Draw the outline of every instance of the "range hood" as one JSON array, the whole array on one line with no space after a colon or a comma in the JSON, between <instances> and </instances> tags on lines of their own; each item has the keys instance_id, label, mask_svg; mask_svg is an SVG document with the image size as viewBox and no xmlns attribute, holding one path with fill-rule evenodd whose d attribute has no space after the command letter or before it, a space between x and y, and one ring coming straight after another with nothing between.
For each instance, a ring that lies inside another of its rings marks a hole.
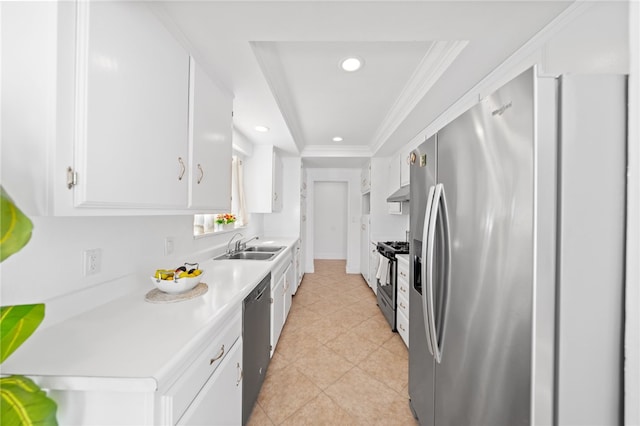
<instances>
[{"instance_id":1,"label":"range hood","mask_svg":"<svg viewBox=\"0 0 640 426\"><path fill-rule=\"evenodd\" d=\"M409 201L410 197L410 185L406 185L401 187L387 198L386 201L389 202L402 202Z\"/></svg>"}]
</instances>

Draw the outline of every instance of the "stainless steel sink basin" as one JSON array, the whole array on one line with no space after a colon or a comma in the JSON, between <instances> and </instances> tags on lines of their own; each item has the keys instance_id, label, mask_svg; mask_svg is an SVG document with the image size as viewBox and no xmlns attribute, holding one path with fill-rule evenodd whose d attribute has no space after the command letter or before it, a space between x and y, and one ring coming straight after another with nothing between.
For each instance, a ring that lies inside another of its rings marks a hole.
<instances>
[{"instance_id":1,"label":"stainless steel sink basin","mask_svg":"<svg viewBox=\"0 0 640 426\"><path fill-rule=\"evenodd\" d=\"M250 246L252 247L248 247L243 250L245 252L262 252L275 253L280 251L285 248L282 246Z\"/></svg>"},{"instance_id":2,"label":"stainless steel sink basin","mask_svg":"<svg viewBox=\"0 0 640 426\"><path fill-rule=\"evenodd\" d=\"M226 260L224 259L231 260L269 260L273 259L276 255L275 253L255 252L256 251L251 252L243 251L244 252L239 252L232 254L224 254L214 259L217 260Z\"/></svg>"}]
</instances>

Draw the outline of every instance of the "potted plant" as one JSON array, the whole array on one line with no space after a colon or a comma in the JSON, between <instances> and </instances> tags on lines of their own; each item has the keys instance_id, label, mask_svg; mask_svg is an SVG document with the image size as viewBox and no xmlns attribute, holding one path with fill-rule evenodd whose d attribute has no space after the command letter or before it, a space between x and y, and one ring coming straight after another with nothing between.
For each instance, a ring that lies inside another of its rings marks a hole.
<instances>
[{"instance_id":1,"label":"potted plant","mask_svg":"<svg viewBox=\"0 0 640 426\"><path fill-rule=\"evenodd\" d=\"M236 218L234 214L224 213L226 214L218 214L216 217L215 222L219 230L234 229L235 225Z\"/></svg>"},{"instance_id":2,"label":"potted plant","mask_svg":"<svg viewBox=\"0 0 640 426\"><path fill-rule=\"evenodd\" d=\"M29 378L18 375L0 377L0 424L7 426L12 425L57 425L56 413L57 405L42 389ZM44 318L45 310L45 304L33 304L29 305L0 306L0 364L23 343L36 329ZM23 248L30 239L33 227L31 220L24 215L15 205L2 186L0 186L0 263Z\"/></svg>"}]
</instances>

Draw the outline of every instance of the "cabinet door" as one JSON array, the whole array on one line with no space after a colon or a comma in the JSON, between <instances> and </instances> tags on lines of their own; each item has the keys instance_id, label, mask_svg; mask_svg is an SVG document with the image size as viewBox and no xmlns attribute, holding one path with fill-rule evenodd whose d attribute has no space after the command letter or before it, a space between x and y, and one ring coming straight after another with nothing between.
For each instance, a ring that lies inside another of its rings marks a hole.
<instances>
[{"instance_id":1,"label":"cabinet door","mask_svg":"<svg viewBox=\"0 0 640 426\"><path fill-rule=\"evenodd\" d=\"M373 289L374 293L377 293L377 280L376 276L379 263L379 256L375 244L371 243L369 245L370 261L369 265L370 269L369 276L369 286Z\"/></svg>"},{"instance_id":2,"label":"cabinet door","mask_svg":"<svg viewBox=\"0 0 640 426\"><path fill-rule=\"evenodd\" d=\"M239 338L224 358L220 365L209 379L177 424L182 425L239 425L242 421L242 338Z\"/></svg>"},{"instance_id":3,"label":"cabinet door","mask_svg":"<svg viewBox=\"0 0 640 426\"><path fill-rule=\"evenodd\" d=\"M232 109L232 102L231 97L226 95L217 88L199 64L191 60L189 135L190 154L189 159L189 207L196 209L205 209L210 212L229 212L231 208L231 197Z\"/></svg>"},{"instance_id":4,"label":"cabinet door","mask_svg":"<svg viewBox=\"0 0 640 426\"><path fill-rule=\"evenodd\" d=\"M77 85L76 90L76 135L74 153L78 182L74 192L74 205L96 207L140 207L185 208L187 204L187 154L189 56L145 4L129 2L78 2L76 60Z\"/></svg>"},{"instance_id":5,"label":"cabinet door","mask_svg":"<svg viewBox=\"0 0 640 426\"><path fill-rule=\"evenodd\" d=\"M292 265L289 265L286 269L284 273L284 303L283 322L283 326L286 322L292 303L292 296L294 292L294 280L293 275L294 273Z\"/></svg>"},{"instance_id":6,"label":"cabinet door","mask_svg":"<svg viewBox=\"0 0 640 426\"><path fill-rule=\"evenodd\" d=\"M275 350L276 346L279 339L284 322L284 274L279 277L276 277L278 280L272 291L271 321L271 356Z\"/></svg>"},{"instance_id":7,"label":"cabinet door","mask_svg":"<svg viewBox=\"0 0 640 426\"><path fill-rule=\"evenodd\" d=\"M369 239L369 222L370 220L368 215L363 215L361 222L361 235L360 242L361 248L360 263L361 261L360 269L361 273L368 284L369 282L369 257L370 259L369 250L370 246Z\"/></svg>"},{"instance_id":8,"label":"cabinet door","mask_svg":"<svg viewBox=\"0 0 640 426\"><path fill-rule=\"evenodd\" d=\"M273 159L273 193L272 212L281 212L283 205L283 168L282 161L278 155L274 152Z\"/></svg>"}]
</instances>

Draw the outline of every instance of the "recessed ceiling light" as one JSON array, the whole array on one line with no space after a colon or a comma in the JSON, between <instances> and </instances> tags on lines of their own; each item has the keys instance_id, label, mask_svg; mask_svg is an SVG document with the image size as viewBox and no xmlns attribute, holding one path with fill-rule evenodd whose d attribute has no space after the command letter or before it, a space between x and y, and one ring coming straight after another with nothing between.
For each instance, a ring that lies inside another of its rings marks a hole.
<instances>
[{"instance_id":1,"label":"recessed ceiling light","mask_svg":"<svg viewBox=\"0 0 640 426\"><path fill-rule=\"evenodd\" d=\"M350 57L343 59L340 63L340 67L345 71L349 72L353 72L359 70L362 66L364 61L360 58L356 57Z\"/></svg>"},{"instance_id":2,"label":"recessed ceiling light","mask_svg":"<svg viewBox=\"0 0 640 426\"><path fill-rule=\"evenodd\" d=\"M343 141L343 138L341 137L338 136L334 137L331 139L335 142L339 142Z\"/></svg>"},{"instance_id":3,"label":"recessed ceiling light","mask_svg":"<svg viewBox=\"0 0 640 426\"><path fill-rule=\"evenodd\" d=\"M255 126L255 130L259 132L268 132L270 129L267 127L266 126L258 125L259 126Z\"/></svg>"}]
</instances>

